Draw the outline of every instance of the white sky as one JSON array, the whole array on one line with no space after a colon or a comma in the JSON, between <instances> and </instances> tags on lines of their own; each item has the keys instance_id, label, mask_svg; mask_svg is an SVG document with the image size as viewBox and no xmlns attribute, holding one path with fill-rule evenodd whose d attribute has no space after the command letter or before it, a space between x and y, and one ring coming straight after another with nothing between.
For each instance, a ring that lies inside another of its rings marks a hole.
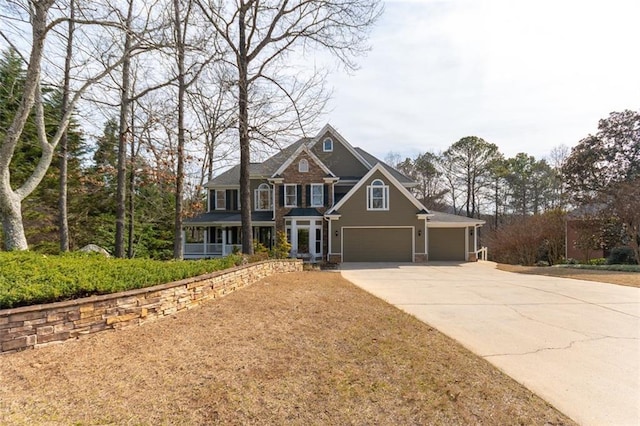
<instances>
[{"instance_id":1,"label":"white sky","mask_svg":"<svg viewBox=\"0 0 640 426\"><path fill-rule=\"evenodd\" d=\"M419 152L443 150L464 136L474 135L496 144L508 158L523 151L539 159L547 156L553 147L563 144L571 147L590 133L595 133L599 119L607 117L610 112L640 108L640 0L387 0L384 13L370 37L371 52L359 61L361 68L353 76L337 73L330 78L335 90L326 119L350 142L381 158L391 151L410 157Z\"/></svg>"}]
</instances>

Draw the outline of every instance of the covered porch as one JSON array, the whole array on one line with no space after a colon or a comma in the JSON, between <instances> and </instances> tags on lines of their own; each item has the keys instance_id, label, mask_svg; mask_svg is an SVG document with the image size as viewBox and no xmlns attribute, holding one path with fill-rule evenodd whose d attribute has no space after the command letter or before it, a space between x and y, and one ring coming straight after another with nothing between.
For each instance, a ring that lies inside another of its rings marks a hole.
<instances>
[{"instance_id":1,"label":"covered porch","mask_svg":"<svg viewBox=\"0 0 640 426\"><path fill-rule=\"evenodd\" d=\"M232 216L228 214L224 217L225 221L215 219L222 219L221 215L206 213L195 218L185 221L183 229L183 259L192 259L223 257L233 253L242 251L242 231L239 212ZM275 222L256 217L252 221L253 236L254 242L258 242L270 249L275 241Z\"/></svg>"}]
</instances>

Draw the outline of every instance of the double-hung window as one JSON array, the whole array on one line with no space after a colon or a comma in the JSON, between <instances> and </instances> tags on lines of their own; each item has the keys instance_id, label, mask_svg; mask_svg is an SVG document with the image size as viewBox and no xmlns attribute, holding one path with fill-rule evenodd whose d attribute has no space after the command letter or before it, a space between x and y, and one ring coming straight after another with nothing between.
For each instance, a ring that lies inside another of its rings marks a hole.
<instances>
[{"instance_id":1,"label":"double-hung window","mask_svg":"<svg viewBox=\"0 0 640 426\"><path fill-rule=\"evenodd\" d=\"M375 179L367 188L367 210L389 210L389 188L381 179Z\"/></svg>"},{"instance_id":2,"label":"double-hung window","mask_svg":"<svg viewBox=\"0 0 640 426\"><path fill-rule=\"evenodd\" d=\"M272 191L269 185L265 183L263 183L258 186L254 193L255 210L261 211L272 210Z\"/></svg>"},{"instance_id":3,"label":"double-hung window","mask_svg":"<svg viewBox=\"0 0 640 426\"><path fill-rule=\"evenodd\" d=\"M324 184L311 184L310 197L311 198L310 203L311 207L322 207L324 200Z\"/></svg>"},{"instance_id":4,"label":"double-hung window","mask_svg":"<svg viewBox=\"0 0 640 426\"><path fill-rule=\"evenodd\" d=\"M225 210L226 208L226 190L216 190L215 193L215 209L218 210Z\"/></svg>"},{"instance_id":5,"label":"double-hung window","mask_svg":"<svg viewBox=\"0 0 640 426\"><path fill-rule=\"evenodd\" d=\"M297 185L293 184L284 184L284 201L285 207L297 207Z\"/></svg>"}]
</instances>

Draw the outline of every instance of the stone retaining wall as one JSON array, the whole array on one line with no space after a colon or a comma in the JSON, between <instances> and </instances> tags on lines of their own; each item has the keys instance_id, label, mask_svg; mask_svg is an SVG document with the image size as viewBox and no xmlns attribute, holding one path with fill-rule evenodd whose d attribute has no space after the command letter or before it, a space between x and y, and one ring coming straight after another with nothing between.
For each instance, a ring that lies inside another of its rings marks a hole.
<instances>
[{"instance_id":1,"label":"stone retaining wall","mask_svg":"<svg viewBox=\"0 0 640 426\"><path fill-rule=\"evenodd\" d=\"M12 352L76 338L100 331L118 329L137 325L198 306L201 302L221 297L240 288L254 283L265 277L278 273L302 271L302 261L292 259L264 261L170 283L113 294L96 296L61 302L0 310L0 353Z\"/></svg>"}]
</instances>

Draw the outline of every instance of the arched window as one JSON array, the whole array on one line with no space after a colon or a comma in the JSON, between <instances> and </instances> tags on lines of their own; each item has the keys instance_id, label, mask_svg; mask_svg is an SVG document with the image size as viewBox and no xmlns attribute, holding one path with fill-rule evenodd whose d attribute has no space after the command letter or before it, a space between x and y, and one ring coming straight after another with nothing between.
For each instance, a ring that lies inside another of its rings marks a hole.
<instances>
[{"instance_id":1,"label":"arched window","mask_svg":"<svg viewBox=\"0 0 640 426\"><path fill-rule=\"evenodd\" d=\"M301 159L298 166L299 172L305 172L305 173L309 171L309 165L307 160L305 159Z\"/></svg>"},{"instance_id":2,"label":"arched window","mask_svg":"<svg viewBox=\"0 0 640 426\"><path fill-rule=\"evenodd\" d=\"M383 181L379 179L375 179L367 188L367 210L389 210L389 188Z\"/></svg>"},{"instance_id":3,"label":"arched window","mask_svg":"<svg viewBox=\"0 0 640 426\"><path fill-rule=\"evenodd\" d=\"M256 210L272 210L272 191L270 186L265 183L261 183L255 191L254 201Z\"/></svg>"},{"instance_id":4,"label":"arched window","mask_svg":"<svg viewBox=\"0 0 640 426\"><path fill-rule=\"evenodd\" d=\"M333 150L333 142L331 138L325 138L323 142L323 151L326 152L332 152Z\"/></svg>"}]
</instances>

